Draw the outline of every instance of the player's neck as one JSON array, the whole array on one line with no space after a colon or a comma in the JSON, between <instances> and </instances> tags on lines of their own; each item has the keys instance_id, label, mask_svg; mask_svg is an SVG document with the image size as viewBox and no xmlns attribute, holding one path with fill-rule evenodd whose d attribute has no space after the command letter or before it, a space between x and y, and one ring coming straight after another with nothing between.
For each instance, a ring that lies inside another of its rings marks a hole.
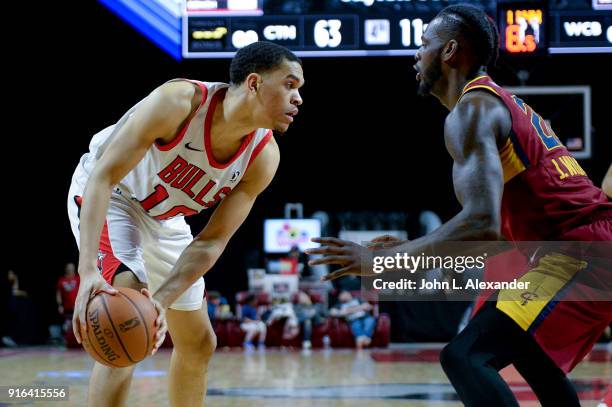
<instances>
[{"instance_id":1,"label":"player's neck","mask_svg":"<svg viewBox=\"0 0 612 407\"><path fill-rule=\"evenodd\" d=\"M217 144L230 145L241 143L245 137L257 128L250 114L250 109L244 107L244 101L236 91L230 87L225 94L223 100L220 100L215 109L211 125L211 131L213 138L218 140Z\"/></svg>"},{"instance_id":2,"label":"player's neck","mask_svg":"<svg viewBox=\"0 0 612 407\"><path fill-rule=\"evenodd\" d=\"M486 75L485 71L480 71L475 74L468 74L458 71L450 71L446 81L445 91L441 95L437 96L441 103L451 112L456 105L463 92L464 88L468 82L479 76Z\"/></svg>"}]
</instances>

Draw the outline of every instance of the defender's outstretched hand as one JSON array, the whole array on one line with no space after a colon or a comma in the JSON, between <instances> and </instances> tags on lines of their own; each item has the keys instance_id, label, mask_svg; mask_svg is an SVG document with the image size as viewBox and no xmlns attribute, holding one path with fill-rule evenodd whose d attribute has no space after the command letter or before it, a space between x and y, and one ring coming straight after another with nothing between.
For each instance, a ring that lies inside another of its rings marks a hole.
<instances>
[{"instance_id":1,"label":"defender's outstretched hand","mask_svg":"<svg viewBox=\"0 0 612 407\"><path fill-rule=\"evenodd\" d=\"M371 268L366 267L362 267L362 263L369 264L369 252L367 248L352 242L330 237L323 237L319 238L311 238L313 242L320 243L321 247L305 250L308 255L317 254L321 254L323 257L309 261L309 265L332 264L336 264L343 267L321 278L325 281L333 280L346 275L371 275Z\"/></svg>"}]
</instances>

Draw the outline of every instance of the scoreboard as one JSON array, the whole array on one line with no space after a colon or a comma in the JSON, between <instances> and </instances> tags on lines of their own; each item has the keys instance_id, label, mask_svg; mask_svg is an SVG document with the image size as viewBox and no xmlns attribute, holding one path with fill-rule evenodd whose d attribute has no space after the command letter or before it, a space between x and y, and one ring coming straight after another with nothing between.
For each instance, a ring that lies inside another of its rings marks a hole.
<instances>
[{"instance_id":1,"label":"scoreboard","mask_svg":"<svg viewBox=\"0 0 612 407\"><path fill-rule=\"evenodd\" d=\"M500 47L502 52L513 55L524 55L542 53L612 53L612 0L351 0L98 0L175 58L209 58L232 57L236 50L254 41L265 40L282 44L301 56L357 56L414 55L421 44L421 37L429 22L444 7L461 2L472 4L484 10L496 21L500 31Z\"/></svg>"},{"instance_id":2,"label":"scoreboard","mask_svg":"<svg viewBox=\"0 0 612 407\"><path fill-rule=\"evenodd\" d=\"M197 0L188 0L186 17L183 21L183 56L187 58L228 57L239 48L257 40L266 40L284 45L300 56L366 56L389 55L414 55L421 44L421 37L429 21L443 8L459 1L421 0L364 0L294 1L290 0L278 1L271 0L221 1L204 2ZM495 1L478 1L477 4L491 13L495 12ZM211 36L217 30L223 31L225 35ZM218 7L206 9L203 3ZM232 4L242 9L232 9Z\"/></svg>"},{"instance_id":3,"label":"scoreboard","mask_svg":"<svg viewBox=\"0 0 612 407\"><path fill-rule=\"evenodd\" d=\"M278 43L292 49L298 56L357 56L380 55L414 55L421 44L420 40L427 23L451 1L425 1L387 0L275 1L271 0L221 1L206 2L188 0L186 17L183 21L183 56L189 58L231 56L235 50L257 40L265 40ZM489 11L494 11L495 2L490 2ZM218 7L206 9L203 3ZM232 3L242 10L232 9Z\"/></svg>"},{"instance_id":4,"label":"scoreboard","mask_svg":"<svg viewBox=\"0 0 612 407\"><path fill-rule=\"evenodd\" d=\"M458 1L454 0L205 0L186 0L182 21L181 55L185 58L231 57L237 49L259 40L266 40L286 46L300 56L349 56L414 55L421 44L421 37L428 24L440 10L451 4L470 3L483 9L498 22L501 51L510 54L561 53L612 53L612 0L519 1L507 0Z\"/></svg>"}]
</instances>

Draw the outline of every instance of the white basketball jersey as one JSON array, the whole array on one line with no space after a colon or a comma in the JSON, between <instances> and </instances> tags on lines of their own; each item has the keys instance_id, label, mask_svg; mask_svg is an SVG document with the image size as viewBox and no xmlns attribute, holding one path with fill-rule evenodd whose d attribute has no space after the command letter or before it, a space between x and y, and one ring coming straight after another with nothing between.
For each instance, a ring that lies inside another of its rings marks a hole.
<instances>
[{"instance_id":1,"label":"white basketball jersey","mask_svg":"<svg viewBox=\"0 0 612 407\"><path fill-rule=\"evenodd\" d=\"M272 131L267 129L258 129L246 136L237 153L226 163L215 162L212 151L210 129L214 111L219 100L228 87L226 83L214 83L190 81L199 86L202 92L202 102L190 121L184 125L173 141L165 145L156 143L149 148L144 157L117 186L117 192L131 200L140 202L141 206L155 219L164 220L179 216L189 216L214 205L227 196L240 181L256 156L265 146L272 136ZM138 106L138 103L122 117L118 123L103 130L94 136L90 144L90 152L82 157L80 164L86 174L90 174L97 160L102 154L118 128L128 119Z\"/></svg>"}]
</instances>

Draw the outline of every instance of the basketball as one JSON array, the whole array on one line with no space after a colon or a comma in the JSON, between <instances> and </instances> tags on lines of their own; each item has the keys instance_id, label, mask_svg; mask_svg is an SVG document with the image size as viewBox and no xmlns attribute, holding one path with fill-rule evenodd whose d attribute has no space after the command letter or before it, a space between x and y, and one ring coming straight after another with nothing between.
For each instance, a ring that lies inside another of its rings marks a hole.
<instances>
[{"instance_id":1,"label":"basketball","mask_svg":"<svg viewBox=\"0 0 612 407\"><path fill-rule=\"evenodd\" d=\"M96 361L111 367L126 367L139 362L149 355L155 343L156 328L155 323L157 312L149 299L139 292L129 288L117 287L118 292L115 296L100 292L89 301L87 309L87 332L82 335L84 348Z\"/></svg>"}]
</instances>

